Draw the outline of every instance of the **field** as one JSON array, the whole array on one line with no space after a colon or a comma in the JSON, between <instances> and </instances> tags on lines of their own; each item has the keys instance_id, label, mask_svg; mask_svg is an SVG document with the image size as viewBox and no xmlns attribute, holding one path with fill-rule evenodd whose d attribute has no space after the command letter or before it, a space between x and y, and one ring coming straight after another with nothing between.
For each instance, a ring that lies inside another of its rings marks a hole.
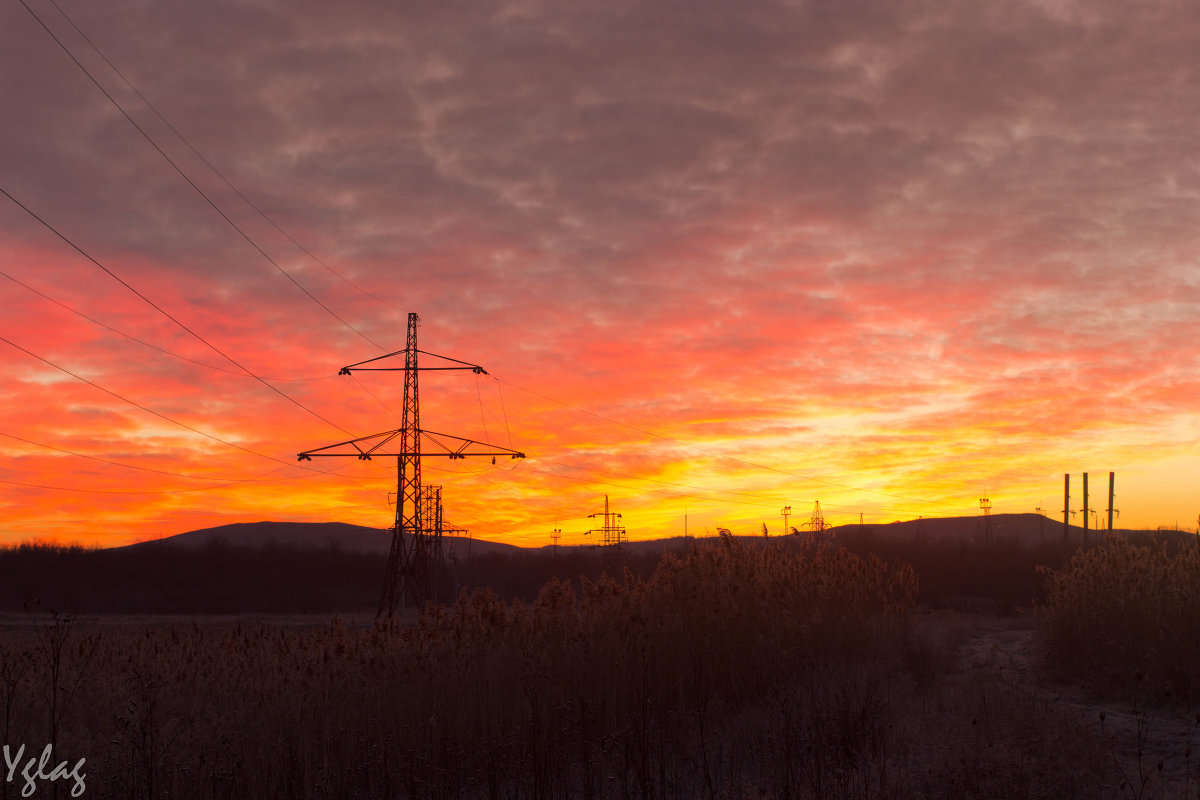
<instances>
[{"instance_id":1,"label":"field","mask_svg":"<svg viewBox=\"0 0 1200 800\"><path fill-rule=\"evenodd\" d=\"M1200 724L1192 709L1200 670L1192 656L1200 608L1192 601L1200 576L1195 546L1135 545L1120 539L1056 558L1057 568L1037 570L1047 553L936 548L905 559L796 541L748 542L722 536L615 578L549 579L532 599L502 597L487 588L463 592L456 601L390 625L374 625L368 617L91 617L60 613L10 614L0 642L0 733L12 752L25 743L25 760L48 744L65 766L57 780L38 779L36 797L72 796L71 766L84 757L85 796L123 798L827 798L1198 797ZM962 599L952 578L989 565L1001 575L1035 576L1018 591L995 579L996 597ZM26 784L18 766L0 786L0 799L20 796ZM940 593L923 596L925 574Z\"/></svg>"}]
</instances>

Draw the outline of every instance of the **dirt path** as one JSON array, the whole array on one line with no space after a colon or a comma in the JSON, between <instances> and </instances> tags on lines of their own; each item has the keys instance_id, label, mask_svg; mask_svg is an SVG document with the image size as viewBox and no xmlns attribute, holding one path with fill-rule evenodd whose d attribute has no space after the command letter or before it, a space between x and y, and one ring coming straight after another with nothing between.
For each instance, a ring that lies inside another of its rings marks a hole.
<instances>
[{"instance_id":1,"label":"dirt path","mask_svg":"<svg viewBox=\"0 0 1200 800\"><path fill-rule=\"evenodd\" d=\"M1100 694L1082 685L1066 683L1049 678L1040 647L1034 618L1020 617L1013 619L982 618L970 621L958 651L959 667L964 673L975 673L982 679L1001 680L1078 717L1081 725L1098 734L1112 749L1112 759L1125 782L1116 796L1136 798L1200 798L1200 715L1179 706L1163 703L1160 698L1150 698L1131 676L1130 689L1124 696Z\"/></svg>"}]
</instances>

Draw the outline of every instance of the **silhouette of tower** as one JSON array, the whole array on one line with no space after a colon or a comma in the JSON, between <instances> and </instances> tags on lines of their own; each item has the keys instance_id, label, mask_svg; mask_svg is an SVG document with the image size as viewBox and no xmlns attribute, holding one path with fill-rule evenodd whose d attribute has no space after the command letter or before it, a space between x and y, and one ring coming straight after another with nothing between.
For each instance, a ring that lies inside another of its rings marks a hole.
<instances>
[{"instance_id":1,"label":"silhouette of tower","mask_svg":"<svg viewBox=\"0 0 1200 800\"><path fill-rule=\"evenodd\" d=\"M356 371L404 371L404 385L402 424L400 428L298 453L298 459L303 461L318 457L353 457L368 461L375 457L397 458L396 513L387 565L376 615L391 617L406 593L418 610L433 598L434 581L442 566L440 531L440 486L435 499L421 490L421 457L465 458L469 456L509 456L514 459L526 457L521 452L460 437L425 430L420 427L418 375L421 370L471 370L477 374L488 374L480 366L419 350L417 346L418 314L409 312L405 349L343 367L338 374L349 375ZM418 355L422 353L457 366L418 366ZM404 367L368 366L398 356L404 356Z\"/></svg>"},{"instance_id":2,"label":"silhouette of tower","mask_svg":"<svg viewBox=\"0 0 1200 800\"><path fill-rule=\"evenodd\" d=\"M1064 493L1063 526L1063 542L1064 546L1069 544L1069 532L1070 504L1070 476L1067 472L1064 476Z\"/></svg>"},{"instance_id":3,"label":"silhouette of tower","mask_svg":"<svg viewBox=\"0 0 1200 800\"><path fill-rule=\"evenodd\" d=\"M589 514L589 518L601 517L602 521L602 527L585 532L585 535L600 533L602 541L598 546L602 549L603 561L605 565L614 567L621 563L624 555L623 545L626 541L626 529L617 523L623 515L610 510L609 497L605 494L604 512Z\"/></svg>"},{"instance_id":4,"label":"silhouette of tower","mask_svg":"<svg viewBox=\"0 0 1200 800\"><path fill-rule=\"evenodd\" d=\"M982 497L979 502L983 512L984 532L984 541L987 545L992 543L992 528L991 524L990 511L992 507L991 500L987 497Z\"/></svg>"},{"instance_id":5,"label":"silhouette of tower","mask_svg":"<svg viewBox=\"0 0 1200 800\"><path fill-rule=\"evenodd\" d=\"M1109 476L1108 506L1107 510L1108 524L1108 530L1110 534L1113 529L1113 519L1116 509L1114 508L1115 490L1115 472L1110 471Z\"/></svg>"},{"instance_id":6,"label":"silhouette of tower","mask_svg":"<svg viewBox=\"0 0 1200 800\"><path fill-rule=\"evenodd\" d=\"M1089 516L1090 512L1089 503L1088 472L1082 473L1082 481L1083 503L1082 509L1083 515L1083 543L1085 546L1088 542L1089 522Z\"/></svg>"},{"instance_id":7,"label":"silhouette of tower","mask_svg":"<svg viewBox=\"0 0 1200 800\"><path fill-rule=\"evenodd\" d=\"M814 537L819 537L830 525L826 521L823 515L820 505L819 500L817 500L809 520L805 525Z\"/></svg>"}]
</instances>

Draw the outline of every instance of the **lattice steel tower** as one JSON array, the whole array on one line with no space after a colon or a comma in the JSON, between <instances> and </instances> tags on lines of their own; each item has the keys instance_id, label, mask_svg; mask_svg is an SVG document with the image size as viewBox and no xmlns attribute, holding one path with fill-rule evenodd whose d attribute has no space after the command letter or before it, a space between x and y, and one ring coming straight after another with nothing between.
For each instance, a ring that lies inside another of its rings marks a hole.
<instances>
[{"instance_id":1,"label":"lattice steel tower","mask_svg":"<svg viewBox=\"0 0 1200 800\"><path fill-rule=\"evenodd\" d=\"M610 511L609 498L606 493L605 498L604 511L587 515L591 518L601 517L603 521L602 527L585 532L585 536L595 533L601 534L602 541L600 545L603 563L610 567L616 567L623 563L624 550L623 545L626 541L626 529L617 522L623 516L619 513Z\"/></svg>"},{"instance_id":2,"label":"lattice steel tower","mask_svg":"<svg viewBox=\"0 0 1200 800\"><path fill-rule=\"evenodd\" d=\"M814 509L810 517L809 521L803 525L815 535L820 535L831 526L825 519L819 501L815 501Z\"/></svg>"},{"instance_id":3,"label":"lattice steel tower","mask_svg":"<svg viewBox=\"0 0 1200 800\"><path fill-rule=\"evenodd\" d=\"M340 368L339 375L350 375L355 371L404 371L403 418L401 428L299 453L297 458L302 461L317 457L353 457L368 461L375 457L397 458L397 501L388 562L376 615L391 617L406 592L418 610L433 598L433 580L442 566L440 486L433 492L422 492L420 458L433 456L460 459L469 456L509 456L514 459L526 457L521 452L460 437L428 431L420 428L419 413L418 374L421 370L470 370L477 374L488 374L480 366L419 350L417 346L418 314L409 312L405 349ZM459 366L418 367L419 352ZM363 366L403 355L404 367ZM423 451L422 442L432 448ZM472 450L471 445L477 445L482 449Z\"/></svg>"},{"instance_id":4,"label":"lattice steel tower","mask_svg":"<svg viewBox=\"0 0 1200 800\"><path fill-rule=\"evenodd\" d=\"M984 497L979 500L980 507L983 512L984 536L984 543L991 544L993 540L992 531L992 523L990 515L992 504L988 497Z\"/></svg>"}]
</instances>

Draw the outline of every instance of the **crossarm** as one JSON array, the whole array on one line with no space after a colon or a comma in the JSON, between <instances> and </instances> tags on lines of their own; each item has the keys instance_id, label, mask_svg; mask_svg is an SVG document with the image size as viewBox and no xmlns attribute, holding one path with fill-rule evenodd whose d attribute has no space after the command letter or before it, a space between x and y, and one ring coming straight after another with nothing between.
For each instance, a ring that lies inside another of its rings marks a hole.
<instances>
[{"instance_id":1,"label":"crossarm","mask_svg":"<svg viewBox=\"0 0 1200 800\"><path fill-rule=\"evenodd\" d=\"M354 371L404 371L407 367L367 367L363 365L398 356L405 356L408 352L407 348L343 367L339 371L338 375L350 375ZM416 352L455 363L462 366L450 366L416 367L421 371L471 370L476 374L488 374L486 370L481 366L417 349Z\"/></svg>"},{"instance_id":2,"label":"crossarm","mask_svg":"<svg viewBox=\"0 0 1200 800\"><path fill-rule=\"evenodd\" d=\"M422 448L416 455L420 457L444 457L459 459L469 456L508 456L513 459L525 459L525 453L452 435L420 430L420 439L433 447L428 452ZM353 457L363 460L370 460L374 457L402 457L409 454L389 451L384 447L402 433L404 429L396 429L298 453L298 460L305 461L317 457Z\"/></svg>"}]
</instances>

